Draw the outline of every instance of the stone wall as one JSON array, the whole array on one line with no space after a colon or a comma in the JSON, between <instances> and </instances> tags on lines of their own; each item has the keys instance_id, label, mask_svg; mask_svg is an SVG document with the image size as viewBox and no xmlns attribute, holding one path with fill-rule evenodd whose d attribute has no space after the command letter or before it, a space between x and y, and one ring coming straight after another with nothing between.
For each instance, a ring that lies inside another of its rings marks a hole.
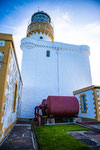
<instances>
[{"instance_id":1,"label":"stone wall","mask_svg":"<svg viewBox=\"0 0 100 150\"><path fill-rule=\"evenodd\" d=\"M4 53L4 59L3 57L0 73L0 92L1 96L0 103L1 110L0 115L0 142L5 138L8 133L9 133L13 126L20 114L21 101L22 89L22 81L20 73L16 56L15 50L13 45L12 36L13 35L0 34L0 38L2 38L6 39L5 41L5 45L2 47L0 47L0 51Z\"/></svg>"}]
</instances>

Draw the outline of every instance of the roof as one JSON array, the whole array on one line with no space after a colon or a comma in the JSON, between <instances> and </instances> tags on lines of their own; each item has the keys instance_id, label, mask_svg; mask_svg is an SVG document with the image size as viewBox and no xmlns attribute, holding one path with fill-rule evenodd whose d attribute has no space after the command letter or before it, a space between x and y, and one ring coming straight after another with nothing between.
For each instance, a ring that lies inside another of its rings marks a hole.
<instances>
[{"instance_id":1,"label":"roof","mask_svg":"<svg viewBox=\"0 0 100 150\"><path fill-rule=\"evenodd\" d=\"M50 20L51 23L51 18L50 17L46 12L42 11L39 11L35 13L31 16L33 17L38 14L44 14L48 16Z\"/></svg>"},{"instance_id":2,"label":"roof","mask_svg":"<svg viewBox=\"0 0 100 150\"><path fill-rule=\"evenodd\" d=\"M92 85L87 87L74 91L73 93L74 95L79 93L83 92L94 89L95 88L99 88L100 90L100 86L98 85Z\"/></svg>"}]
</instances>

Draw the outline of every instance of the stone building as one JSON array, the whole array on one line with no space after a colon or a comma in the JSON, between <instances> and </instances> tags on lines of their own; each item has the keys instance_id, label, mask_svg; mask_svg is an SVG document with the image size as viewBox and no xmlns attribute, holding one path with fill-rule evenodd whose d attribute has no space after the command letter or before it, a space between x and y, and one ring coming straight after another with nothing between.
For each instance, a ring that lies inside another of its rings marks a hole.
<instances>
[{"instance_id":1,"label":"stone building","mask_svg":"<svg viewBox=\"0 0 100 150\"><path fill-rule=\"evenodd\" d=\"M22 81L19 68L18 65L17 59L14 46L13 39L11 34L4 34L0 33L0 144L12 128L20 114L21 102L22 85Z\"/></svg>"}]
</instances>

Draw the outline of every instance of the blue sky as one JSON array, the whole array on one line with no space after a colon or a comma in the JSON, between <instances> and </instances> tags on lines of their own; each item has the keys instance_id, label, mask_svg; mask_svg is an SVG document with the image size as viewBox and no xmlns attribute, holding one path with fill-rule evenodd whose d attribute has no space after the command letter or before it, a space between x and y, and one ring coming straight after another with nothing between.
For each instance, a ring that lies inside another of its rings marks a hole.
<instances>
[{"instance_id":1,"label":"blue sky","mask_svg":"<svg viewBox=\"0 0 100 150\"><path fill-rule=\"evenodd\" d=\"M28 13L29 15L29 12L25 12L25 8L27 8L27 11L30 11L28 8L34 11L38 10L38 6L41 9L45 9L46 11L55 9L59 7L63 10L67 10L74 18L72 19L76 19L73 21L78 21L80 24L80 22L84 23L84 21L88 22L97 21L100 17L100 0L59 0L47 0L49 1L45 0L1 0L0 3L1 6L0 11L0 20L3 21L7 16L12 14L13 15L18 18L18 15L20 15L21 12L23 15L24 13L26 14ZM23 11L21 8L21 7L23 8L24 7ZM19 17L20 18L22 16L19 16ZM25 16L22 17L25 18Z\"/></svg>"},{"instance_id":2,"label":"blue sky","mask_svg":"<svg viewBox=\"0 0 100 150\"><path fill-rule=\"evenodd\" d=\"M1 7L0 12L0 32L13 34L15 46L19 62L20 65L21 63L21 57L22 53L20 49L20 40L26 36L26 32L28 24L33 13L34 13L39 10L43 10L48 13L51 17L54 27L54 35L55 41L74 44L79 44L77 45L85 44L90 46L91 54L90 58L92 74L93 82L93 84L100 84L100 68L100 37L100 0L48 0L50 1L44 0L1 0L0 3Z\"/></svg>"}]
</instances>

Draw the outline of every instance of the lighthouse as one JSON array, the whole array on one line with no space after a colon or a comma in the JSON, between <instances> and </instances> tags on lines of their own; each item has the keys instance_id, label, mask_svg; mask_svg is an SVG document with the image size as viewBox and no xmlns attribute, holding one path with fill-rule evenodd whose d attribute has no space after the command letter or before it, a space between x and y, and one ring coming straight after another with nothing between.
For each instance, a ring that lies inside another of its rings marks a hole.
<instances>
[{"instance_id":1,"label":"lighthouse","mask_svg":"<svg viewBox=\"0 0 100 150\"><path fill-rule=\"evenodd\" d=\"M53 28L51 24L51 20L50 16L46 13L42 11L40 12L38 12L32 15L31 19L31 23L28 27L27 32L27 37L32 37L36 39L37 40L52 41L54 41L54 37Z\"/></svg>"},{"instance_id":2,"label":"lighthouse","mask_svg":"<svg viewBox=\"0 0 100 150\"><path fill-rule=\"evenodd\" d=\"M23 52L22 64L22 68L23 90L22 96L21 113L21 118L33 118L34 116L34 107L40 104L42 100L47 98L49 95L62 96L71 96L73 95L73 91L83 88L92 84L89 58L90 52L89 46L85 45L76 45L57 42L54 42L54 30L52 24L51 19L49 15L43 11L39 11L35 13L34 13L31 18L31 22L28 27L26 37L21 40L21 48Z\"/></svg>"}]
</instances>

